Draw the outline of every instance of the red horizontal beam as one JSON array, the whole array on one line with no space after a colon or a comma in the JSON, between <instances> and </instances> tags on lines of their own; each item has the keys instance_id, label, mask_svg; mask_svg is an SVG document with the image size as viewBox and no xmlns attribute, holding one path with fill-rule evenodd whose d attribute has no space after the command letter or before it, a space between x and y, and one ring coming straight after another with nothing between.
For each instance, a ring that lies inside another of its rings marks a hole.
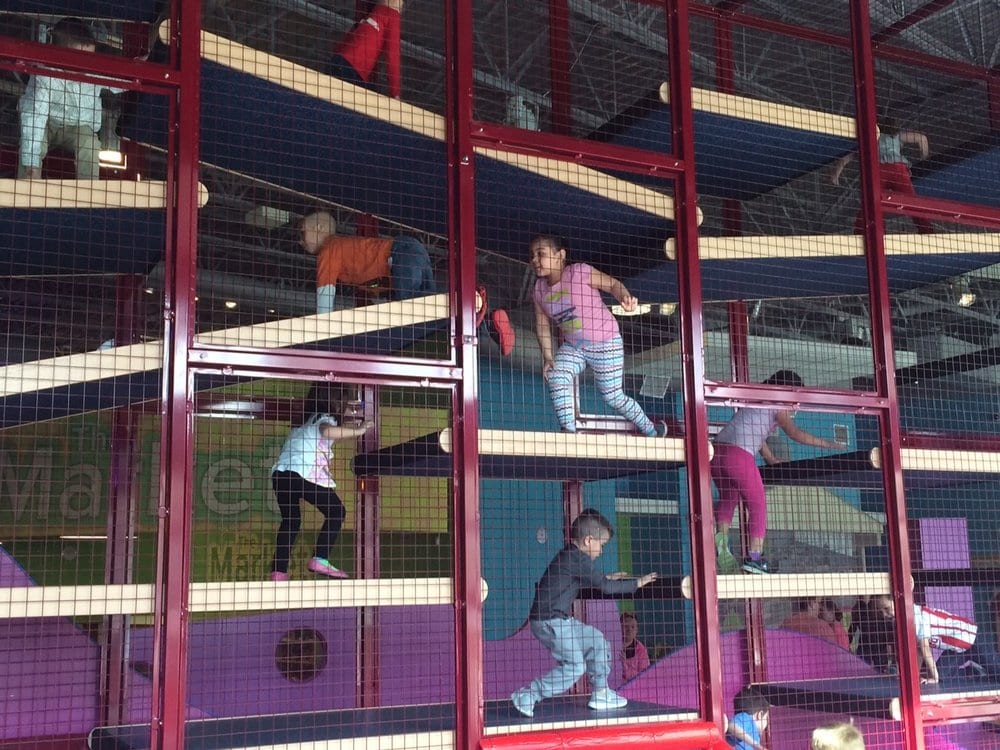
<instances>
[{"instance_id":1,"label":"red horizontal beam","mask_svg":"<svg viewBox=\"0 0 1000 750\"><path fill-rule=\"evenodd\" d=\"M353 355L339 352L334 362L328 352L308 350L236 350L223 347L205 347L193 346L189 353L189 363L192 373L206 373L259 378L273 377L275 372L308 374L329 373L333 382L355 383L360 382L384 385L413 385L416 379L423 385L447 387L462 377L462 369L448 363L398 358L379 360L367 355Z\"/></svg>"},{"instance_id":2,"label":"red horizontal beam","mask_svg":"<svg viewBox=\"0 0 1000 750\"><path fill-rule=\"evenodd\" d=\"M915 195L886 193L882 197L882 206L885 211L893 213L968 226L1000 230L1000 209L981 205Z\"/></svg>"},{"instance_id":3,"label":"red horizontal beam","mask_svg":"<svg viewBox=\"0 0 1000 750\"><path fill-rule=\"evenodd\" d=\"M781 405L791 408L809 407L808 410L817 411L860 413L875 412L888 407L888 400L873 393L814 389L808 390L793 390L756 384L718 383L706 383L705 390L706 400L713 405L766 405L770 406Z\"/></svg>"},{"instance_id":4,"label":"red horizontal beam","mask_svg":"<svg viewBox=\"0 0 1000 750\"><path fill-rule=\"evenodd\" d=\"M53 68L57 68L62 76L75 80L107 84L107 77L120 79L114 83L117 87L161 93L168 93L176 89L178 78L169 66L113 55L72 49L29 41L5 38L0 51L0 68L30 74L51 74Z\"/></svg>"},{"instance_id":5,"label":"red horizontal beam","mask_svg":"<svg viewBox=\"0 0 1000 750\"><path fill-rule=\"evenodd\" d=\"M834 34L776 20L731 12L722 12L716 7L693 3L688 7L691 14L761 30L773 32L794 38L842 48L850 48L850 39L846 36ZM882 44L874 48L874 56L880 59L911 64L965 78L977 80L992 80L1000 77L1000 70L992 69L951 60L904 48ZM636 2L662 7L662 0L636 0Z\"/></svg>"},{"instance_id":6,"label":"red horizontal beam","mask_svg":"<svg viewBox=\"0 0 1000 750\"><path fill-rule=\"evenodd\" d=\"M622 725L603 727L592 727L517 733L484 737L479 742L479 750L555 750L559 748L572 748L576 750L606 750L613 747L623 750L663 750L697 748L708 750L726 750L729 746L719 729L710 722L687 722Z\"/></svg>"},{"instance_id":7,"label":"red horizontal beam","mask_svg":"<svg viewBox=\"0 0 1000 750\"><path fill-rule=\"evenodd\" d=\"M664 132L664 153L562 135L520 129L480 122L473 122L471 138L476 146L550 158L556 156L569 161L596 168L622 170L671 180L684 169L684 162L667 152L670 133Z\"/></svg>"},{"instance_id":8,"label":"red horizontal beam","mask_svg":"<svg viewBox=\"0 0 1000 750\"><path fill-rule=\"evenodd\" d=\"M897 35L906 29L932 16L953 4L955 0L931 0L912 13L903 17L884 29L872 35L872 43L877 46L892 37Z\"/></svg>"},{"instance_id":9,"label":"red horizontal beam","mask_svg":"<svg viewBox=\"0 0 1000 750\"><path fill-rule=\"evenodd\" d=\"M901 433L900 447L920 449L992 452L1000 452L1000 434L953 433L932 431L916 431Z\"/></svg>"},{"instance_id":10,"label":"red horizontal beam","mask_svg":"<svg viewBox=\"0 0 1000 750\"><path fill-rule=\"evenodd\" d=\"M981 696L948 700L946 696L937 697L934 701L929 701L926 697L921 700L920 711L925 725L941 724L977 720L981 721L985 718L992 718L1000 708L1000 693L995 692Z\"/></svg>"}]
</instances>

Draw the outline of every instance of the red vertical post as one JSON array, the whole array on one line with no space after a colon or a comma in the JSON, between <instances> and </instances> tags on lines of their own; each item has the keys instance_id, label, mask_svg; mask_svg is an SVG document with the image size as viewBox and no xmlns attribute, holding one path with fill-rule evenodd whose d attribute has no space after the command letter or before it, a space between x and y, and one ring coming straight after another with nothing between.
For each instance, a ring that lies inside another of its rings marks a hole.
<instances>
[{"instance_id":1,"label":"red vertical post","mask_svg":"<svg viewBox=\"0 0 1000 750\"><path fill-rule=\"evenodd\" d=\"M105 584L114 585L129 584L132 578L135 526L134 491L136 415L128 406L114 409L110 447L109 499L105 569ZM127 617L116 615L105 618L102 637L101 686L101 720L103 725L116 725L125 721L124 707L128 700L124 666L127 662L128 646ZM143 277L131 273L118 276L114 336L115 345L128 345L137 341L137 308L142 291Z\"/></svg>"},{"instance_id":2,"label":"red vertical post","mask_svg":"<svg viewBox=\"0 0 1000 750\"><path fill-rule=\"evenodd\" d=\"M563 544L571 539L570 530L573 521L583 509L583 486L581 481L564 481L562 485L563 507ZM582 622L587 622L587 606L585 602L578 599L572 605L573 616ZM570 694L580 695L589 693L590 687L579 680L570 690Z\"/></svg>"},{"instance_id":3,"label":"red vertical post","mask_svg":"<svg viewBox=\"0 0 1000 750\"><path fill-rule=\"evenodd\" d=\"M732 23L728 15L720 15L715 20L715 44L716 82L719 93L730 94L734 93L734 66L732 32ZM723 203L723 230L726 235L736 236L740 233L742 226L742 202L733 198L724 198Z\"/></svg>"},{"instance_id":4,"label":"red vertical post","mask_svg":"<svg viewBox=\"0 0 1000 750\"><path fill-rule=\"evenodd\" d=\"M380 533L381 527L380 478L375 476L356 478L355 574L359 579L376 580L380 577ZM380 690L379 623L377 607L363 607L358 609L358 677L356 685L357 705L362 708L381 706ZM373 422L377 426L358 439L358 449L363 452L376 451L379 447L378 387L369 384L363 387L362 395L364 420Z\"/></svg>"},{"instance_id":5,"label":"red vertical post","mask_svg":"<svg viewBox=\"0 0 1000 750\"><path fill-rule=\"evenodd\" d=\"M684 163L684 170L675 182L675 221L677 248L677 278L683 370L682 377L684 404L685 447L692 558L693 598L701 715L721 728L725 720L723 703L721 646L719 635L712 499L709 469L708 419L705 397L703 300L698 250L698 225L697 192L694 168L694 138L688 0L665 0L667 27L673 154Z\"/></svg>"},{"instance_id":6,"label":"red vertical post","mask_svg":"<svg viewBox=\"0 0 1000 750\"><path fill-rule=\"evenodd\" d=\"M919 671L915 649L911 647L915 640L910 577L911 565L900 452L901 436L895 374L891 308L884 244L884 226L878 165L877 116L874 68L868 0L850 0L851 43L854 67L863 229L871 306L876 388L887 404L878 414L883 485L885 489L890 571L896 608L896 638L903 721L903 746L917 750L924 749L923 722L920 707Z\"/></svg>"},{"instance_id":7,"label":"red vertical post","mask_svg":"<svg viewBox=\"0 0 1000 750\"><path fill-rule=\"evenodd\" d=\"M378 237L380 230L378 217L368 213L358 214L356 221L356 235L362 237Z\"/></svg>"},{"instance_id":8,"label":"red vertical post","mask_svg":"<svg viewBox=\"0 0 1000 750\"><path fill-rule=\"evenodd\" d=\"M552 133L567 135L572 134L572 92L570 62L570 13L567 0L549 0L549 42L550 64L550 83L552 107L550 120Z\"/></svg>"},{"instance_id":9,"label":"red vertical post","mask_svg":"<svg viewBox=\"0 0 1000 750\"><path fill-rule=\"evenodd\" d=\"M1000 79L996 76L992 76L988 79L987 86L988 107L989 115L989 124L992 131L1000 130Z\"/></svg>"},{"instance_id":10,"label":"red vertical post","mask_svg":"<svg viewBox=\"0 0 1000 750\"><path fill-rule=\"evenodd\" d=\"M475 176L471 126L473 115L473 23L471 2L445 3L446 67L446 135L448 210L449 277L452 306L452 353L461 374L452 394L452 423L455 439L452 473L453 561L453 578L455 602L455 629L456 749L476 750L482 737L484 723L481 541L479 519L478 393L479 389L478 346L475 321Z\"/></svg>"},{"instance_id":11,"label":"red vertical post","mask_svg":"<svg viewBox=\"0 0 1000 750\"><path fill-rule=\"evenodd\" d=\"M748 682L761 682L767 680L767 662L765 628L762 602L757 599L747 599L744 606L745 618L744 644ZM749 361L749 325L746 302L742 301L735 301L728 304L729 335L732 381L739 383L746 383L750 382ZM749 547L749 515L746 508L741 505L740 542L741 558Z\"/></svg>"},{"instance_id":12,"label":"red vertical post","mask_svg":"<svg viewBox=\"0 0 1000 750\"><path fill-rule=\"evenodd\" d=\"M166 750L184 747L187 676L187 639L192 503L193 435L193 380L187 358L194 329L195 257L197 239L201 0L176 0L172 3L170 61L178 87L169 102L167 165L167 214L164 295L164 356L161 395L161 473L158 503L157 555L155 577L152 748Z\"/></svg>"}]
</instances>

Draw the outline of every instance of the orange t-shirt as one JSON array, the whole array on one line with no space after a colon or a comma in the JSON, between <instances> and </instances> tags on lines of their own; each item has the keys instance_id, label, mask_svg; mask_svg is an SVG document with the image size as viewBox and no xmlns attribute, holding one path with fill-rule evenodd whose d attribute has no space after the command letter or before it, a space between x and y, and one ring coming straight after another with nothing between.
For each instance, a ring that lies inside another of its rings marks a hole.
<instances>
[{"instance_id":1,"label":"orange t-shirt","mask_svg":"<svg viewBox=\"0 0 1000 750\"><path fill-rule=\"evenodd\" d=\"M389 260L393 243L393 239L333 236L327 239L317 254L317 287L337 284L338 280L353 285L363 285L376 279L391 276Z\"/></svg>"}]
</instances>

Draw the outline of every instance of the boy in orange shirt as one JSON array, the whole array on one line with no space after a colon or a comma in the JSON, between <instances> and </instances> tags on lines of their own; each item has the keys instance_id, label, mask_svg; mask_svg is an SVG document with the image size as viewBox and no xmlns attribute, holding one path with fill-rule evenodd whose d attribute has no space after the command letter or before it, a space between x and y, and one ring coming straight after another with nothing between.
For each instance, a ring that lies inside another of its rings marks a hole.
<instances>
[{"instance_id":1,"label":"boy in orange shirt","mask_svg":"<svg viewBox=\"0 0 1000 750\"><path fill-rule=\"evenodd\" d=\"M414 237L400 236L393 239L336 235L336 221L328 211L318 211L306 216L301 222L301 242L305 252L317 257L317 313L333 312L337 283L341 282L362 287L380 278L391 278L391 299L402 300L436 293L437 289L429 254L425 246ZM514 332L505 310L496 309L490 319L493 329L489 333L496 341L505 357L513 350ZM485 289L480 287L477 291L477 324L482 323L486 315Z\"/></svg>"}]
</instances>

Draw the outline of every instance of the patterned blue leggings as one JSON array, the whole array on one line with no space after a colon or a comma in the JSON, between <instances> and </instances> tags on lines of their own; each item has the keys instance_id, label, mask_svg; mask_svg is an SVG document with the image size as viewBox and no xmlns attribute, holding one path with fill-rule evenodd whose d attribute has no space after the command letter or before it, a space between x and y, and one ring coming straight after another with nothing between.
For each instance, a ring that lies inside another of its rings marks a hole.
<instances>
[{"instance_id":1,"label":"patterned blue leggings","mask_svg":"<svg viewBox=\"0 0 1000 750\"><path fill-rule=\"evenodd\" d=\"M563 430L575 433L574 383L588 365L592 368L598 389L603 399L613 410L633 423L642 434L652 436L656 434L655 427L636 401L625 394L623 390L624 351L622 337L616 337L608 341L579 347L564 344L559 347L547 381L557 418Z\"/></svg>"}]
</instances>

